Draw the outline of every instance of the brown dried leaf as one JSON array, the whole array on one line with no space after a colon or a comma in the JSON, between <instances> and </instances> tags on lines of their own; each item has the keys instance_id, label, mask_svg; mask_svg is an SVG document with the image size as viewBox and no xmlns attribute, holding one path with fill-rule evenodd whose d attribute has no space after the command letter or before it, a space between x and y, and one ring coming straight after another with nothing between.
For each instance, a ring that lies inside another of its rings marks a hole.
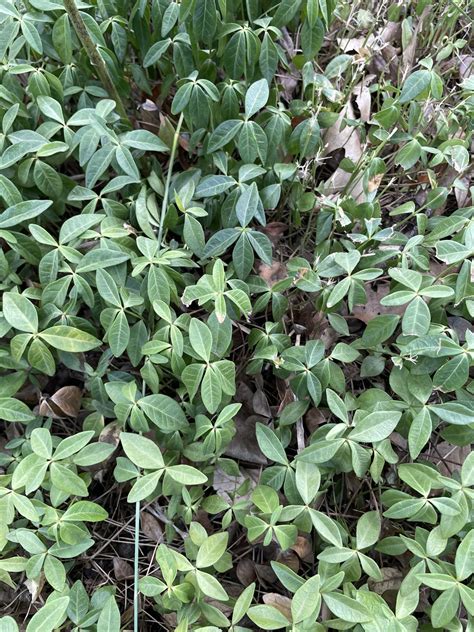
<instances>
[{"instance_id":1,"label":"brown dried leaf","mask_svg":"<svg viewBox=\"0 0 474 632\"><path fill-rule=\"evenodd\" d=\"M364 305L358 305L354 306L351 315L365 323L367 323L377 316L383 314L394 314L403 315L406 306L384 306L379 302L390 292L390 286L387 282L386 284L377 284L375 290L371 287L366 287L367 299L367 303Z\"/></svg>"},{"instance_id":2,"label":"brown dried leaf","mask_svg":"<svg viewBox=\"0 0 474 632\"><path fill-rule=\"evenodd\" d=\"M140 520L141 530L148 538L157 543L160 543L163 539L163 531L161 526L158 520L152 515L148 512L142 511Z\"/></svg>"},{"instance_id":3,"label":"brown dried leaf","mask_svg":"<svg viewBox=\"0 0 474 632\"><path fill-rule=\"evenodd\" d=\"M278 261L273 261L272 265L270 266L264 263L260 263L258 267L258 272L259 276L263 279L268 286L271 287L278 281L284 279L288 276L287 273L286 266Z\"/></svg>"},{"instance_id":4,"label":"brown dried leaf","mask_svg":"<svg viewBox=\"0 0 474 632\"><path fill-rule=\"evenodd\" d=\"M269 564L255 564L255 570L258 580L262 585L263 587L274 584L277 581L277 577L273 570Z\"/></svg>"},{"instance_id":5,"label":"brown dried leaf","mask_svg":"<svg viewBox=\"0 0 474 632\"><path fill-rule=\"evenodd\" d=\"M261 231L268 236L273 245L277 245L283 235L288 229L288 224L281 222L269 222L266 226L261 229Z\"/></svg>"},{"instance_id":6,"label":"brown dried leaf","mask_svg":"<svg viewBox=\"0 0 474 632\"><path fill-rule=\"evenodd\" d=\"M354 88L353 92L356 98L356 102L359 109L361 115L360 118L363 122L368 122L370 118L371 114L371 94L369 89L367 85L367 80L363 83L359 84Z\"/></svg>"},{"instance_id":7,"label":"brown dried leaf","mask_svg":"<svg viewBox=\"0 0 474 632\"><path fill-rule=\"evenodd\" d=\"M240 486L248 480L251 482L250 491L247 496L249 497L252 490L256 485L259 477L258 471L254 473L252 470L246 470L241 468L239 476L232 476L226 473L221 467L217 467L214 472L213 483L213 487L217 494L229 503L233 502L231 496L235 493Z\"/></svg>"},{"instance_id":8,"label":"brown dried leaf","mask_svg":"<svg viewBox=\"0 0 474 632\"><path fill-rule=\"evenodd\" d=\"M26 579L24 583L29 592L31 596L31 603L33 603L37 600L41 593L45 582L45 577L43 572L40 572L39 578L31 579Z\"/></svg>"},{"instance_id":9,"label":"brown dried leaf","mask_svg":"<svg viewBox=\"0 0 474 632\"><path fill-rule=\"evenodd\" d=\"M258 389L254 394L252 400L253 409L256 414L261 416L270 418L272 415L268 401L266 396L262 390Z\"/></svg>"},{"instance_id":10,"label":"brown dried leaf","mask_svg":"<svg viewBox=\"0 0 474 632\"><path fill-rule=\"evenodd\" d=\"M355 51L359 53L365 49L379 49L376 46L376 40L375 35L371 34L367 37L347 38L337 38L337 41L342 52L347 53L353 51Z\"/></svg>"},{"instance_id":11,"label":"brown dried leaf","mask_svg":"<svg viewBox=\"0 0 474 632\"><path fill-rule=\"evenodd\" d=\"M238 562L236 570L236 573L239 580L244 586L247 586L254 582L256 578L255 565L253 561L249 557L245 557Z\"/></svg>"},{"instance_id":12,"label":"brown dried leaf","mask_svg":"<svg viewBox=\"0 0 474 632\"><path fill-rule=\"evenodd\" d=\"M381 569L383 579L380 581L369 578L368 584L371 591L375 592L377 594L381 595L388 591L398 590L403 579L404 575L401 570L393 567L386 567Z\"/></svg>"},{"instance_id":13,"label":"brown dried leaf","mask_svg":"<svg viewBox=\"0 0 474 632\"><path fill-rule=\"evenodd\" d=\"M314 557L312 544L309 536L298 536L296 542L291 548L292 550L296 552L299 557L304 561L310 563L314 562Z\"/></svg>"},{"instance_id":14,"label":"brown dried leaf","mask_svg":"<svg viewBox=\"0 0 474 632\"><path fill-rule=\"evenodd\" d=\"M428 5L423 11L417 23L410 41L408 45L403 52L402 57L402 61L403 65L402 69L403 73L403 79L405 79L410 72L413 66L418 42L418 36L422 29L424 21L432 10L431 5Z\"/></svg>"},{"instance_id":15,"label":"brown dried leaf","mask_svg":"<svg viewBox=\"0 0 474 632\"><path fill-rule=\"evenodd\" d=\"M64 386L57 391L50 397L49 401L54 403L57 407L65 416L74 417L78 415L80 409L82 396L82 390L76 386Z\"/></svg>"},{"instance_id":16,"label":"brown dried leaf","mask_svg":"<svg viewBox=\"0 0 474 632\"><path fill-rule=\"evenodd\" d=\"M113 557L113 565L114 573L115 577L118 581L130 578L134 576L133 566L121 558L117 557Z\"/></svg>"},{"instance_id":17,"label":"brown dried leaf","mask_svg":"<svg viewBox=\"0 0 474 632\"><path fill-rule=\"evenodd\" d=\"M323 411L322 409L316 408L312 408L308 410L304 418L305 424L309 433L311 434L320 426L327 423L329 419L330 415L328 410Z\"/></svg>"},{"instance_id":18,"label":"brown dried leaf","mask_svg":"<svg viewBox=\"0 0 474 632\"><path fill-rule=\"evenodd\" d=\"M101 432L99 437L99 441L103 441L115 446L118 446L121 429L117 422L113 422L106 425Z\"/></svg>"},{"instance_id":19,"label":"brown dried leaf","mask_svg":"<svg viewBox=\"0 0 474 632\"><path fill-rule=\"evenodd\" d=\"M267 465L267 460L259 448L255 432L256 422L265 422L265 418L257 415L252 415L248 416L240 412L234 419L236 432L231 442L224 453L232 458L243 460L252 463L263 465Z\"/></svg>"},{"instance_id":20,"label":"brown dried leaf","mask_svg":"<svg viewBox=\"0 0 474 632\"><path fill-rule=\"evenodd\" d=\"M465 460L469 455L471 451L470 446L455 446L450 443L444 441L437 444L435 449L432 454L436 457L435 465L440 473L445 476L450 477L454 474L453 473L460 470Z\"/></svg>"},{"instance_id":21,"label":"brown dried leaf","mask_svg":"<svg viewBox=\"0 0 474 632\"><path fill-rule=\"evenodd\" d=\"M355 116L352 105L349 101L342 110L337 120L332 126L328 128L324 136L324 155L326 156L339 149L344 149L345 157L350 159L356 163L362 155L362 145L360 139L359 133L356 127L346 125L343 127L344 118L355 120ZM325 182L326 194L336 193L344 189L351 179L351 174L343 171L339 166L330 178ZM365 200L365 196L363 192L362 179L357 179L350 186L347 192L351 194L357 202Z\"/></svg>"}]
</instances>

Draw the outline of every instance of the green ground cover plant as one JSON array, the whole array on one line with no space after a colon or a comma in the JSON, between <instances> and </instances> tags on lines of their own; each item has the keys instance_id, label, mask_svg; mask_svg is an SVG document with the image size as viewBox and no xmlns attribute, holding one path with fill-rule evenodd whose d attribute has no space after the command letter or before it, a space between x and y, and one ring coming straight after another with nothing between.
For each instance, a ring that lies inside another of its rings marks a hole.
<instances>
[{"instance_id":1,"label":"green ground cover plant","mask_svg":"<svg viewBox=\"0 0 474 632\"><path fill-rule=\"evenodd\" d=\"M474 438L474 266L474 218L471 155L474 102L474 57L469 43L472 5L464 0L385 2L331 0L0 0L0 566L1 632L246 631L253 630L391 632L474 630L474 458L470 448Z\"/></svg>"}]
</instances>

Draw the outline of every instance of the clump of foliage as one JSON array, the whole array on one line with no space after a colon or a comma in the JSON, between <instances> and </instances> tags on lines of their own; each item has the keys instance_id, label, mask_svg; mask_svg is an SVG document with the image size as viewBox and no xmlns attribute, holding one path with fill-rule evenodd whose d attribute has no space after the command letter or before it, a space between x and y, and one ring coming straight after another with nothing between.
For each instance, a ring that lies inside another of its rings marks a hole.
<instances>
[{"instance_id":1,"label":"clump of foliage","mask_svg":"<svg viewBox=\"0 0 474 632\"><path fill-rule=\"evenodd\" d=\"M474 470L474 383L470 375L474 357L473 217L470 156L474 94L467 2L417 0L390 5L329 0L137 0L0 0L0 201L0 281L1 285L0 414L3 437L0 456L0 589L5 607L0 630L117 632L122 629L212 632L220 630L342 630L398 632L474 629L474 532L472 525Z\"/></svg>"}]
</instances>

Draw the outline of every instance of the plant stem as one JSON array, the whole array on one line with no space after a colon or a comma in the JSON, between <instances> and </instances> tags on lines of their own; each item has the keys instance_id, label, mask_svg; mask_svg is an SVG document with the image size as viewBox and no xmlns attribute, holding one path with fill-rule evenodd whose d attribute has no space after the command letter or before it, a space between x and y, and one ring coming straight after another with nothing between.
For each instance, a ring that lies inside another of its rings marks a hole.
<instances>
[{"instance_id":1,"label":"plant stem","mask_svg":"<svg viewBox=\"0 0 474 632\"><path fill-rule=\"evenodd\" d=\"M161 244L163 236L164 222L165 221L168 204L169 191L177 147L179 139L179 135L183 120L183 115L181 112L177 125L173 140L165 186L158 233L157 239L158 243L158 255L161 249Z\"/></svg>"},{"instance_id":2,"label":"plant stem","mask_svg":"<svg viewBox=\"0 0 474 632\"><path fill-rule=\"evenodd\" d=\"M88 33L86 26L76 5L74 0L64 0L64 6L72 23L76 33L87 53L93 66L95 66L98 75L100 79L110 96L115 101L117 111L123 121L131 125L124 106L120 96L103 59L95 44Z\"/></svg>"},{"instance_id":3,"label":"plant stem","mask_svg":"<svg viewBox=\"0 0 474 632\"><path fill-rule=\"evenodd\" d=\"M140 501L135 503L135 512L134 557L134 602L133 606L134 612L134 632L139 632L138 622L139 600L139 545L140 523Z\"/></svg>"}]
</instances>

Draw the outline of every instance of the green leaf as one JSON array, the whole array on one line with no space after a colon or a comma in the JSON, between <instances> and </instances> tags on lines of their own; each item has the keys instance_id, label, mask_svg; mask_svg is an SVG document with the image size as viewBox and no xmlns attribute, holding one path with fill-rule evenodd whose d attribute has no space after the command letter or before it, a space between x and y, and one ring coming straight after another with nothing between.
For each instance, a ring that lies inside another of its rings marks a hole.
<instances>
[{"instance_id":1,"label":"green leaf","mask_svg":"<svg viewBox=\"0 0 474 632\"><path fill-rule=\"evenodd\" d=\"M260 199L257 187L254 181L252 184L244 189L239 197L236 206L236 215L242 227L247 226L257 213L259 209Z\"/></svg>"},{"instance_id":2,"label":"green leaf","mask_svg":"<svg viewBox=\"0 0 474 632\"><path fill-rule=\"evenodd\" d=\"M357 421L355 429L348 435L350 439L362 442L376 442L381 441L389 436L395 429L401 417L401 412L391 411L375 411L366 415Z\"/></svg>"},{"instance_id":3,"label":"green leaf","mask_svg":"<svg viewBox=\"0 0 474 632\"><path fill-rule=\"evenodd\" d=\"M313 617L320 607L321 599L319 594L320 584L320 578L318 574L309 579L297 590L292 599L291 606L292 619L293 624L297 624L311 617Z\"/></svg>"},{"instance_id":4,"label":"green leaf","mask_svg":"<svg viewBox=\"0 0 474 632\"><path fill-rule=\"evenodd\" d=\"M208 479L208 477L197 469L191 466L183 464L167 466L166 473L175 481L183 485L198 485L206 483Z\"/></svg>"},{"instance_id":5,"label":"green leaf","mask_svg":"<svg viewBox=\"0 0 474 632\"><path fill-rule=\"evenodd\" d=\"M118 251L99 248L94 248L85 255L75 269L77 273L84 273L118 265L126 261L131 257L128 254Z\"/></svg>"},{"instance_id":6,"label":"green leaf","mask_svg":"<svg viewBox=\"0 0 474 632\"><path fill-rule=\"evenodd\" d=\"M180 430L186 430L189 425L184 412L179 404L169 396L158 394L144 397L138 400L138 405L150 420L160 428L163 432L170 433Z\"/></svg>"},{"instance_id":7,"label":"green leaf","mask_svg":"<svg viewBox=\"0 0 474 632\"><path fill-rule=\"evenodd\" d=\"M270 460L285 465L289 463L284 449L280 441L271 428L260 423L256 423L256 435L259 446L264 455Z\"/></svg>"},{"instance_id":8,"label":"green leaf","mask_svg":"<svg viewBox=\"0 0 474 632\"><path fill-rule=\"evenodd\" d=\"M470 577L470 575L474 573L474 529L471 529L463 538L456 551L455 562L456 576L459 581L464 581Z\"/></svg>"},{"instance_id":9,"label":"green leaf","mask_svg":"<svg viewBox=\"0 0 474 632\"><path fill-rule=\"evenodd\" d=\"M278 508L279 504L279 500L277 492L272 488L265 485L257 485L251 495L252 502L264 513L270 514Z\"/></svg>"},{"instance_id":10,"label":"green leaf","mask_svg":"<svg viewBox=\"0 0 474 632\"><path fill-rule=\"evenodd\" d=\"M145 151L169 152L169 148L158 136L146 130L135 130L126 133L122 138L122 144L128 147Z\"/></svg>"},{"instance_id":11,"label":"green leaf","mask_svg":"<svg viewBox=\"0 0 474 632\"><path fill-rule=\"evenodd\" d=\"M143 64L144 68L154 65L162 56L166 52L169 47L171 43L170 38L165 40L154 43L147 52L143 60Z\"/></svg>"},{"instance_id":12,"label":"green leaf","mask_svg":"<svg viewBox=\"0 0 474 632\"><path fill-rule=\"evenodd\" d=\"M35 306L25 296L12 292L7 292L3 294L3 314L8 323L13 327L21 331L32 333L36 333L38 329L38 317Z\"/></svg>"},{"instance_id":13,"label":"green leaf","mask_svg":"<svg viewBox=\"0 0 474 632\"><path fill-rule=\"evenodd\" d=\"M70 506L62 516L62 520L68 522L73 522L77 521L84 522L97 522L105 520L108 518L108 512L96 503L89 501L78 501Z\"/></svg>"},{"instance_id":14,"label":"green leaf","mask_svg":"<svg viewBox=\"0 0 474 632\"><path fill-rule=\"evenodd\" d=\"M394 333L399 321L399 316L390 314L377 316L369 321L363 335L361 340L365 348L374 347L390 338Z\"/></svg>"},{"instance_id":15,"label":"green leaf","mask_svg":"<svg viewBox=\"0 0 474 632\"><path fill-rule=\"evenodd\" d=\"M313 509L310 509L310 517L314 527L319 536L334 546L338 547L342 547L342 541L340 532L335 521L323 513Z\"/></svg>"},{"instance_id":16,"label":"green leaf","mask_svg":"<svg viewBox=\"0 0 474 632\"><path fill-rule=\"evenodd\" d=\"M468 354L463 354L454 357L439 368L433 377L433 388L439 389L443 392L449 392L462 388L469 378L469 368L470 364Z\"/></svg>"},{"instance_id":17,"label":"green leaf","mask_svg":"<svg viewBox=\"0 0 474 632\"><path fill-rule=\"evenodd\" d=\"M323 593L323 599L327 606L334 615L344 621L354 623L362 623L372 621L372 616L365 606L364 606L355 600L343 594L333 592L331 593Z\"/></svg>"},{"instance_id":18,"label":"green leaf","mask_svg":"<svg viewBox=\"0 0 474 632\"><path fill-rule=\"evenodd\" d=\"M415 460L429 440L432 432L432 423L430 414L428 408L422 408L420 412L415 416L411 423L408 436L408 440L409 452L412 459Z\"/></svg>"},{"instance_id":19,"label":"green leaf","mask_svg":"<svg viewBox=\"0 0 474 632\"><path fill-rule=\"evenodd\" d=\"M245 114L247 119L251 118L255 114L266 105L269 97L269 87L266 79L261 79L251 84L246 93L245 98Z\"/></svg>"},{"instance_id":20,"label":"green leaf","mask_svg":"<svg viewBox=\"0 0 474 632\"><path fill-rule=\"evenodd\" d=\"M14 398L6 397L0 397L0 418L6 421L15 422L27 423L35 418L35 416L30 410L26 404Z\"/></svg>"},{"instance_id":21,"label":"green leaf","mask_svg":"<svg viewBox=\"0 0 474 632\"><path fill-rule=\"evenodd\" d=\"M53 456L54 460L60 460L68 458L79 451L85 446L86 446L94 435L94 431L83 431L67 437L59 442L56 448Z\"/></svg>"},{"instance_id":22,"label":"green leaf","mask_svg":"<svg viewBox=\"0 0 474 632\"><path fill-rule=\"evenodd\" d=\"M456 425L465 425L474 423L474 413L473 408L454 401L441 404L430 405L429 409L435 413L435 415L444 421Z\"/></svg>"},{"instance_id":23,"label":"green leaf","mask_svg":"<svg viewBox=\"0 0 474 632\"><path fill-rule=\"evenodd\" d=\"M191 345L200 358L209 363L212 345L212 334L208 326L203 322L196 318L190 320L189 331L189 336Z\"/></svg>"},{"instance_id":24,"label":"green leaf","mask_svg":"<svg viewBox=\"0 0 474 632\"><path fill-rule=\"evenodd\" d=\"M109 328L107 334L107 340L114 357L120 357L128 346L130 339L130 328L126 314L121 309L116 315L116 316Z\"/></svg>"},{"instance_id":25,"label":"green leaf","mask_svg":"<svg viewBox=\"0 0 474 632\"><path fill-rule=\"evenodd\" d=\"M97 625L98 632L120 632L121 624L120 612L114 596L111 596L107 601L101 610Z\"/></svg>"},{"instance_id":26,"label":"green leaf","mask_svg":"<svg viewBox=\"0 0 474 632\"><path fill-rule=\"evenodd\" d=\"M68 13L63 13L57 20L56 18L52 31L52 41L54 47L64 64L70 64L72 61L72 36Z\"/></svg>"},{"instance_id":27,"label":"green leaf","mask_svg":"<svg viewBox=\"0 0 474 632\"><path fill-rule=\"evenodd\" d=\"M200 570L196 570L196 577L197 583L200 589L206 597L220 601L227 601L229 597L224 589L216 578L211 575Z\"/></svg>"},{"instance_id":28,"label":"green leaf","mask_svg":"<svg viewBox=\"0 0 474 632\"><path fill-rule=\"evenodd\" d=\"M69 602L69 597L60 597L53 599L49 599L47 603L34 614L26 628L26 632L50 632L59 627L65 618Z\"/></svg>"},{"instance_id":29,"label":"green leaf","mask_svg":"<svg viewBox=\"0 0 474 632\"><path fill-rule=\"evenodd\" d=\"M228 542L228 533L217 533L208 537L200 547L197 554L196 563L196 568L206 568L214 565L224 554L226 550Z\"/></svg>"},{"instance_id":30,"label":"green leaf","mask_svg":"<svg viewBox=\"0 0 474 632\"><path fill-rule=\"evenodd\" d=\"M380 535L381 525L381 519L378 511L370 511L363 514L357 523L356 540L358 549L364 549L372 546L377 543Z\"/></svg>"},{"instance_id":31,"label":"green leaf","mask_svg":"<svg viewBox=\"0 0 474 632\"><path fill-rule=\"evenodd\" d=\"M120 435L120 440L125 453L132 462L139 467L145 469L160 469L164 467L164 461L160 449L154 442L147 438L133 433L122 432Z\"/></svg>"},{"instance_id":32,"label":"green leaf","mask_svg":"<svg viewBox=\"0 0 474 632\"><path fill-rule=\"evenodd\" d=\"M428 333L431 321L431 314L428 306L422 297L417 296L409 304L404 313L402 321L402 330L405 335L423 336Z\"/></svg>"},{"instance_id":33,"label":"green leaf","mask_svg":"<svg viewBox=\"0 0 474 632\"><path fill-rule=\"evenodd\" d=\"M51 206L52 201L48 200L30 200L18 203L6 209L4 212L0 213L0 228L7 228L15 226L27 220L31 219L40 215Z\"/></svg>"},{"instance_id":34,"label":"green leaf","mask_svg":"<svg viewBox=\"0 0 474 632\"><path fill-rule=\"evenodd\" d=\"M220 405L222 398L222 392L221 377L220 373L216 371L214 365L208 365L205 369L201 385L201 397L208 412L215 413Z\"/></svg>"},{"instance_id":35,"label":"green leaf","mask_svg":"<svg viewBox=\"0 0 474 632\"><path fill-rule=\"evenodd\" d=\"M210 197L218 195L224 192L234 185L235 185L235 180L233 177L221 175L216 175L214 176L210 176L203 178L197 187L195 192L195 196L197 199Z\"/></svg>"},{"instance_id":36,"label":"green leaf","mask_svg":"<svg viewBox=\"0 0 474 632\"><path fill-rule=\"evenodd\" d=\"M248 612L248 617L260 628L264 630L274 630L284 628L290 625L289 620L277 609L268 605L258 605L250 608Z\"/></svg>"},{"instance_id":37,"label":"green leaf","mask_svg":"<svg viewBox=\"0 0 474 632\"><path fill-rule=\"evenodd\" d=\"M238 119L229 119L220 123L210 136L208 144L208 151L211 152L217 151L229 143L236 135L243 122Z\"/></svg>"},{"instance_id":38,"label":"green leaf","mask_svg":"<svg viewBox=\"0 0 474 632\"><path fill-rule=\"evenodd\" d=\"M217 28L217 14L215 0L196 0L193 12L193 27L196 38L200 41L207 43L212 42L214 36Z\"/></svg>"},{"instance_id":39,"label":"green leaf","mask_svg":"<svg viewBox=\"0 0 474 632\"><path fill-rule=\"evenodd\" d=\"M434 603L431 610L431 619L432 623L435 628L446 628L446 627L456 615L459 607L459 592L456 586L441 593Z\"/></svg>"},{"instance_id":40,"label":"green leaf","mask_svg":"<svg viewBox=\"0 0 474 632\"><path fill-rule=\"evenodd\" d=\"M52 484L58 489L69 495L88 496L88 490L86 485L82 479L76 474L65 466L55 462L53 462L50 467L50 475Z\"/></svg>"},{"instance_id":41,"label":"green leaf","mask_svg":"<svg viewBox=\"0 0 474 632\"><path fill-rule=\"evenodd\" d=\"M41 457L46 459L50 459L52 454L52 441L51 434L49 430L45 428L36 428L31 432L30 442L32 450Z\"/></svg>"},{"instance_id":42,"label":"green leaf","mask_svg":"<svg viewBox=\"0 0 474 632\"><path fill-rule=\"evenodd\" d=\"M164 470L156 470L156 471L141 477L134 484L128 495L127 500L129 503L133 503L141 501L155 493L155 491Z\"/></svg>"},{"instance_id":43,"label":"green leaf","mask_svg":"<svg viewBox=\"0 0 474 632\"><path fill-rule=\"evenodd\" d=\"M101 345L101 341L89 334L76 328L64 325L59 325L48 328L38 334L44 341L53 347L62 351L71 352L82 352L91 350Z\"/></svg>"},{"instance_id":44,"label":"green leaf","mask_svg":"<svg viewBox=\"0 0 474 632\"><path fill-rule=\"evenodd\" d=\"M247 613L249 608L252 601L255 590L255 583L252 583L244 589L244 590L239 596L234 606L232 617L232 624L235 626Z\"/></svg>"},{"instance_id":45,"label":"green leaf","mask_svg":"<svg viewBox=\"0 0 474 632\"><path fill-rule=\"evenodd\" d=\"M301 0L283 0L276 5L278 7L272 20L272 24L277 27L282 27L288 25L293 18L296 14L299 9L301 4Z\"/></svg>"},{"instance_id":46,"label":"green leaf","mask_svg":"<svg viewBox=\"0 0 474 632\"><path fill-rule=\"evenodd\" d=\"M404 83L402 89L399 100L401 104L408 103L415 99L427 89L431 82L431 72L424 69L416 71L409 76Z\"/></svg>"},{"instance_id":47,"label":"green leaf","mask_svg":"<svg viewBox=\"0 0 474 632\"><path fill-rule=\"evenodd\" d=\"M66 581L66 573L64 565L58 559L51 555L47 555L44 563L43 570L47 581L54 589L60 592L64 589Z\"/></svg>"}]
</instances>

